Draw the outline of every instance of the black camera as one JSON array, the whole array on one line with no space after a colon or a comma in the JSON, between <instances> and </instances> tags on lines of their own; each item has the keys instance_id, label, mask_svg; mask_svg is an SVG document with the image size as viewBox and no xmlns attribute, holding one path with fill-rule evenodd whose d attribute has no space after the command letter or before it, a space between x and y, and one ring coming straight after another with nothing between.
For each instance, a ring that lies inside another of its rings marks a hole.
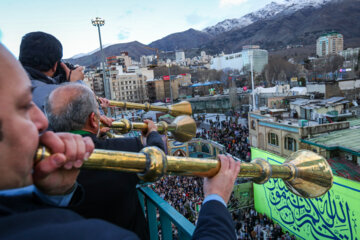
<instances>
[{"instance_id":1,"label":"black camera","mask_svg":"<svg viewBox=\"0 0 360 240\"><path fill-rule=\"evenodd\" d=\"M53 78L57 80L58 84L59 83L69 82L70 79L67 79L66 73L64 69L61 66L60 62L62 62L71 70L73 70L77 68L77 67L72 64L68 62L65 62L61 60L61 61L58 62L57 68L55 73L53 77Z\"/></svg>"}]
</instances>

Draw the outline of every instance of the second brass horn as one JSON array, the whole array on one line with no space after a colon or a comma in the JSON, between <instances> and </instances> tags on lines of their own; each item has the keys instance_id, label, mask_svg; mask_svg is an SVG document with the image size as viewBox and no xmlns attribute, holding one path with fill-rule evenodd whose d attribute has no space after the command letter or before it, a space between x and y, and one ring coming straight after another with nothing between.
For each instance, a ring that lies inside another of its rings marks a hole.
<instances>
[{"instance_id":1,"label":"second brass horn","mask_svg":"<svg viewBox=\"0 0 360 240\"><path fill-rule=\"evenodd\" d=\"M186 142L190 140L196 136L196 123L192 117L184 115L183 116L179 116L175 118L175 120L170 124L165 123L167 122L161 121L156 124L160 134L163 134L168 131L170 132L176 141L182 142ZM123 134L131 131L132 130L147 130L147 124L142 122L131 122L126 119L122 119L119 121L113 122L111 128Z\"/></svg>"},{"instance_id":2,"label":"second brass horn","mask_svg":"<svg viewBox=\"0 0 360 240\"><path fill-rule=\"evenodd\" d=\"M96 149L83 166L84 168L93 169L132 172L138 173L138 176L145 181L154 181L166 174L175 175L212 177L220 170L220 161L215 159L209 159L167 156L158 147L148 147L143 149L141 153L122 152ZM281 165L271 165L266 161L262 159L256 159L250 163L241 163L241 168L238 177L252 177L255 183L263 184L271 178L279 178L283 179L286 185L291 192L299 196L306 198L313 198L321 196L327 192L331 187L333 182L333 175L330 167L326 160L321 156L310 151L300 150L289 156L285 162ZM50 152L45 149L45 147L40 147L37 152L35 162L39 161L46 157L50 156Z\"/></svg>"},{"instance_id":3,"label":"second brass horn","mask_svg":"<svg viewBox=\"0 0 360 240\"><path fill-rule=\"evenodd\" d=\"M133 109L140 109L146 111L158 111L167 113L175 117L182 115L190 115L192 114L192 110L191 105L188 101L182 101L182 102L167 106L159 106L151 105L148 103L143 104L128 102L120 101L116 101L110 100L109 102L110 106L114 106L122 108Z\"/></svg>"}]
</instances>

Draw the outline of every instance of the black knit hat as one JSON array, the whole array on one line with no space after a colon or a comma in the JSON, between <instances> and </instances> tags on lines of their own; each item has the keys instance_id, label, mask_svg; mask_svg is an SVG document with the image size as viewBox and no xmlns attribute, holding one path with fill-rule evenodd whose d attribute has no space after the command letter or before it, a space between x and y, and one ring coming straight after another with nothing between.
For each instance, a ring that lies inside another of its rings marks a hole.
<instances>
[{"instance_id":1,"label":"black knit hat","mask_svg":"<svg viewBox=\"0 0 360 240\"><path fill-rule=\"evenodd\" d=\"M49 34L42 32L32 32L23 36L20 47L19 61L21 62L23 66L26 66L34 68L40 71L47 71L53 67L62 57L62 46L59 40L53 36Z\"/></svg>"}]
</instances>

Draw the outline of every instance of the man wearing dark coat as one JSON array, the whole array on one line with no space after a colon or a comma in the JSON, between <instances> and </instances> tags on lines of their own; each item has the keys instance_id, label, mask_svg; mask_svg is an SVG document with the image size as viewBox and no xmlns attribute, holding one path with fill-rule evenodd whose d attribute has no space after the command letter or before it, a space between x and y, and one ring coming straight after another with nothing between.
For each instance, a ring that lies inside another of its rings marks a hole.
<instances>
[{"instance_id":1,"label":"man wearing dark coat","mask_svg":"<svg viewBox=\"0 0 360 240\"><path fill-rule=\"evenodd\" d=\"M81 170L78 181L85 189L85 198L83 203L77 207L73 209L84 217L91 218L100 218L118 225L134 232L142 239L148 239L148 234L146 220L139 201L136 186L139 182L139 179L135 173L115 172L92 170ZM102 149L133 152L138 152L145 147L139 138L134 137L102 139L98 138L100 127L98 104L92 91L87 86L72 83L59 87L50 94L45 106L45 112L48 118L50 124L50 128L56 132L70 132L91 137L97 149ZM164 144L159 133L158 134L156 126L151 120L144 120L148 125L148 129L145 135L147 146L156 146L164 151Z\"/></svg>"},{"instance_id":2,"label":"man wearing dark coat","mask_svg":"<svg viewBox=\"0 0 360 240\"><path fill-rule=\"evenodd\" d=\"M40 32L30 32L23 36L20 46L19 60L25 69L31 81L33 89L33 100L38 107L43 111L46 98L52 91L61 85L61 84L57 78L54 78L59 68L62 68L66 76L65 77L68 82L76 82L81 83L84 77L82 66L72 70L71 70L61 61L63 53L62 45L58 39L48 33Z\"/></svg>"}]
</instances>

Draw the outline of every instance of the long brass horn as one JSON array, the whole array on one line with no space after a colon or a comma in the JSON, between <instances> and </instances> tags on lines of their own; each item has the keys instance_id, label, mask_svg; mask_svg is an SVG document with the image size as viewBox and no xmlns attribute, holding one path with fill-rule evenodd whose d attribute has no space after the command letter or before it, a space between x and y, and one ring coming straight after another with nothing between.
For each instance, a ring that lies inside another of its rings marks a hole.
<instances>
[{"instance_id":1,"label":"long brass horn","mask_svg":"<svg viewBox=\"0 0 360 240\"><path fill-rule=\"evenodd\" d=\"M184 115L183 116L179 116L175 118L173 122L170 125L163 121L156 123L159 134L163 134L168 131L170 132L176 141L182 142L186 142L190 140L196 136L196 123L192 117ZM109 127L123 134L130 132L132 130L147 130L147 124L142 122L131 122L126 119L122 119L111 124L113 125Z\"/></svg>"},{"instance_id":2,"label":"long brass horn","mask_svg":"<svg viewBox=\"0 0 360 240\"><path fill-rule=\"evenodd\" d=\"M217 174L220 168L220 161L215 159L192 158L184 157L166 156L163 151L156 147L146 147L139 153L122 152L96 149L89 158L83 165L84 168L92 169L121 171L138 173L138 176L145 181L154 181L165 174L172 175L194 176L211 177ZM241 163L241 168L238 177L251 177L255 183L263 184L271 178L280 178L284 180L286 185L291 192L299 196L306 198L315 198L323 195L331 188L333 180L333 175L330 167L326 160L321 156L310 151L304 150L300 150L293 154L281 165L271 165L266 161L262 159L256 159L250 163ZM36 163L46 157L50 156L50 152L44 147L40 147L37 152L35 159Z\"/></svg>"},{"instance_id":3,"label":"long brass horn","mask_svg":"<svg viewBox=\"0 0 360 240\"><path fill-rule=\"evenodd\" d=\"M182 115L190 115L192 114L192 110L191 105L188 101L182 101L182 102L167 106L159 106L151 105L148 103L143 104L128 102L120 101L116 101L110 100L109 102L110 106L114 106L122 108L133 109L139 109L147 111L158 111L167 113L175 117Z\"/></svg>"}]
</instances>

